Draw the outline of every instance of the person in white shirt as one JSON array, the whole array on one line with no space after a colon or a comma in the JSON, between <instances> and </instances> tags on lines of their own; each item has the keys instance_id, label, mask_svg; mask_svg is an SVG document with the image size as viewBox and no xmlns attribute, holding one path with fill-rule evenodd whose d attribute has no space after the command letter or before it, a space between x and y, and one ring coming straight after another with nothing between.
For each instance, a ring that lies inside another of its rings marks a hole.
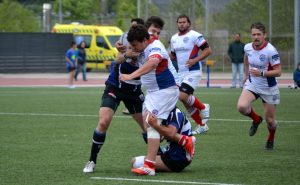
<instances>
[{"instance_id":1,"label":"person in white shirt","mask_svg":"<svg viewBox=\"0 0 300 185\"><path fill-rule=\"evenodd\" d=\"M179 32L172 36L170 43L170 47L171 51L170 56L171 60L176 60L178 65L178 76L181 82L180 87L180 93L179 98L186 108L191 116L195 121L198 125L192 134L201 134L207 132L209 128L206 124L208 120L209 116L209 104L205 104L200 101L197 97L193 95L194 90L199 86L199 83L202 77L202 68L201 61L208 57L212 52L212 51L207 42L201 34L191 29L191 23L189 17L185 15L180 15L177 19L177 24ZM200 49L202 52L199 54Z\"/></svg>"},{"instance_id":2,"label":"person in white shirt","mask_svg":"<svg viewBox=\"0 0 300 185\"><path fill-rule=\"evenodd\" d=\"M245 69L244 81L245 83L243 90L240 96L237 104L237 108L240 113L251 118L253 120L252 125L249 131L249 135L252 136L256 133L258 127L263 120L262 116L258 115L250 104L259 98L262 100L264 112L264 116L267 123L267 126L269 133L265 147L265 149L273 150L274 140L275 134L277 126L277 122L275 119L276 107L280 102L280 98L279 89L277 85L276 77L281 76L281 67L279 54L274 46L265 40L266 35L266 31L265 27L262 23L258 22L251 25L251 34L252 42L245 45L244 49L245 53L244 59Z\"/></svg>"}]
</instances>

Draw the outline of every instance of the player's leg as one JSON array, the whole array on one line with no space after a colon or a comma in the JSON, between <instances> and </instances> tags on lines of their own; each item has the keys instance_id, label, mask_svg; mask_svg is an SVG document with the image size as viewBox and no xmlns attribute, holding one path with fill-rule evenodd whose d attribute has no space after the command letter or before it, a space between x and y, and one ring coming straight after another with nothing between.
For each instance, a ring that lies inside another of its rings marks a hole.
<instances>
[{"instance_id":1,"label":"player's leg","mask_svg":"<svg viewBox=\"0 0 300 185\"><path fill-rule=\"evenodd\" d=\"M267 123L267 126L269 133L265 147L267 149L272 150L274 145L274 141L277 125L277 123L275 119L276 107L276 105L268 104L269 103L264 103L265 118Z\"/></svg>"},{"instance_id":2,"label":"player's leg","mask_svg":"<svg viewBox=\"0 0 300 185\"><path fill-rule=\"evenodd\" d=\"M256 133L258 126L262 121L262 117L257 114L251 106L251 103L257 99L258 97L258 95L248 90L244 89L243 90L238 100L237 107L238 111L243 115L250 117L252 120L252 125L249 131L249 135L252 136Z\"/></svg>"},{"instance_id":3,"label":"player's leg","mask_svg":"<svg viewBox=\"0 0 300 185\"><path fill-rule=\"evenodd\" d=\"M109 87L106 87L106 88L102 97L102 101L101 106L99 110L99 120L96 129L95 129L93 134L92 143L89 161L87 163L83 170L83 172L89 173L94 171L95 166L97 162L97 158L98 154L102 147L105 141L106 136L106 132L108 129L112 120L114 114L120 102L116 97L116 95L110 91L109 92Z\"/></svg>"}]
</instances>

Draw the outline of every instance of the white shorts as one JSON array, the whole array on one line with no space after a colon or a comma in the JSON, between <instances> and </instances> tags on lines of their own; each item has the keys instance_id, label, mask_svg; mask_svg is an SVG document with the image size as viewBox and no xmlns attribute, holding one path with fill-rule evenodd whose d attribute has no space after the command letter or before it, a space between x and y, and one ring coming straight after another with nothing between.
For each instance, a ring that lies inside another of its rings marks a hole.
<instances>
[{"instance_id":1,"label":"white shorts","mask_svg":"<svg viewBox=\"0 0 300 185\"><path fill-rule=\"evenodd\" d=\"M170 112L175 108L179 95L179 90L177 86L172 86L174 87L169 87L169 88L151 92L147 92L143 106L144 112L145 110L145 109L155 115L156 115L157 118L166 119L168 118Z\"/></svg>"},{"instance_id":2,"label":"white shorts","mask_svg":"<svg viewBox=\"0 0 300 185\"><path fill-rule=\"evenodd\" d=\"M202 71L192 71L190 72L182 73L178 73L178 77L181 85L181 83L185 83L192 87L194 90L198 87L199 87L200 80L202 79Z\"/></svg>"},{"instance_id":3,"label":"white shorts","mask_svg":"<svg viewBox=\"0 0 300 185\"><path fill-rule=\"evenodd\" d=\"M272 87L263 88L257 88L248 80L247 80L244 86L244 89L248 90L255 93L259 95L259 97L267 103L273 105L278 105L280 102L280 94L279 89L277 85Z\"/></svg>"}]
</instances>

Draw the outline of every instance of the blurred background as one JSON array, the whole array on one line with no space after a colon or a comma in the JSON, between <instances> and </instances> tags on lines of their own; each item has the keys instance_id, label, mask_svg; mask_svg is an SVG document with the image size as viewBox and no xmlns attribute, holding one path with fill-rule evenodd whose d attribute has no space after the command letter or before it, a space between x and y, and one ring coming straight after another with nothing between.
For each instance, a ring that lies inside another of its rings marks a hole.
<instances>
[{"instance_id":1,"label":"blurred background","mask_svg":"<svg viewBox=\"0 0 300 185\"><path fill-rule=\"evenodd\" d=\"M213 50L213 54L208 58L216 62L212 70L225 72L231 70L231 64L227 52L229 43L233 41L233 36L236 32L241 34L241 39L244 43L251 42L250 33L250 25L254 22L260 21L266 25L268 36L268 41L272 43L278 50L280 54L283 70L286 72L292 72L299 61L299 0L80 0L0 0L0 33L13 32L50 32L56 23L68 24L73 22L77 22L88 25L110 25L119 27L124 31L128 30L131 18L140 17L146 19L153 14L162 17L165 22L164 30L161 34L160 39L168 48L168 42L172 35L177 32L176 20L178 15L183 14L188 15L191 19L193 29L203 34L208 41ZM0 49L4 47L2 42Z\"/></svg>"}]
</instances>

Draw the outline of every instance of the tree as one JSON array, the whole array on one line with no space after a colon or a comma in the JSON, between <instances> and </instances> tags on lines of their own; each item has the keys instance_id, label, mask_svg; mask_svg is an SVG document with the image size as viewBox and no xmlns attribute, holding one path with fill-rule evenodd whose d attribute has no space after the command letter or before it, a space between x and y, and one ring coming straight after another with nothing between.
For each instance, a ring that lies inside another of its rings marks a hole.
<instances>
[{"instance_id":1,"label":"tree","mask_svg":"<svg viewBox=\"0 0 300 185\"><path fill-rule=\"evenodd\" d=\"M269 16L268 12L269 8L268 0L263 1L259 0L235 0L228 3L226 7L224 12L214 15L213 22L215 22L214 26L219 29L227 29L231 34L239 31L243 35L250 35L250 27L252 23L260 21L266 26L268 33L269 23ZM272 8L272 18L273 22L272 27L272 35L276 38L273 40L272 38L272 43L274 43L278 49L284 49L293 48L291 38L288 38L291 33L293 33L293 0L277 0L273 1ZM248 36L248 42L250 39ZM285 36L285 38L282 37Z\"/></svg>"},{"instance_id":2,"label":"tree","mask_svg":"<svg viewBox=\"0 0 300 185\"><path fill-rule=\"evenodd\" d=\"M72 21L79 20L84 20L91 19L96 16L100 14L100 4L99 0L86 0L82 1L76 0L61 0L62 3L62 8L64 16L64 19L67 19ZM55 11L58 12L59 6L59 2L60 0L56 0L54 7Z\"/></svg>"},{"instance_id":3,"label":"tree","mask_svg":"<svg viewBox=\"0 0 300 185\"><path fill-rule=\"evenodd\" d=\"M25 8L20 4L19 3L14 1L4 0L0 5L0 23L1 21L0 27L0 31L5 32L36 32L40 31L39 22L37 18L35 17L34 13L26 8Z\"/></svg>"},{"instance_id":4,"label":"tree","mask_svg":"<svg viewBox=\"0 0 300 185\"><path fill-rule=\"evenodd\" d=\"M130 25L129 22L130 19L138 17L137 16L137 0L118 0L114 7L112 8L115 10L117 17L117 27L118 25L121 29L126 30L128 29ZM146 7L146 1L148 1L148 16L154 15L158 15L158 9L155 4L151 3L147 0L141 0L141 13L140 17L146 19L148 18L145 11ZM126 21L127 19L127 23Z\"/></svg>"}]
</instances>

